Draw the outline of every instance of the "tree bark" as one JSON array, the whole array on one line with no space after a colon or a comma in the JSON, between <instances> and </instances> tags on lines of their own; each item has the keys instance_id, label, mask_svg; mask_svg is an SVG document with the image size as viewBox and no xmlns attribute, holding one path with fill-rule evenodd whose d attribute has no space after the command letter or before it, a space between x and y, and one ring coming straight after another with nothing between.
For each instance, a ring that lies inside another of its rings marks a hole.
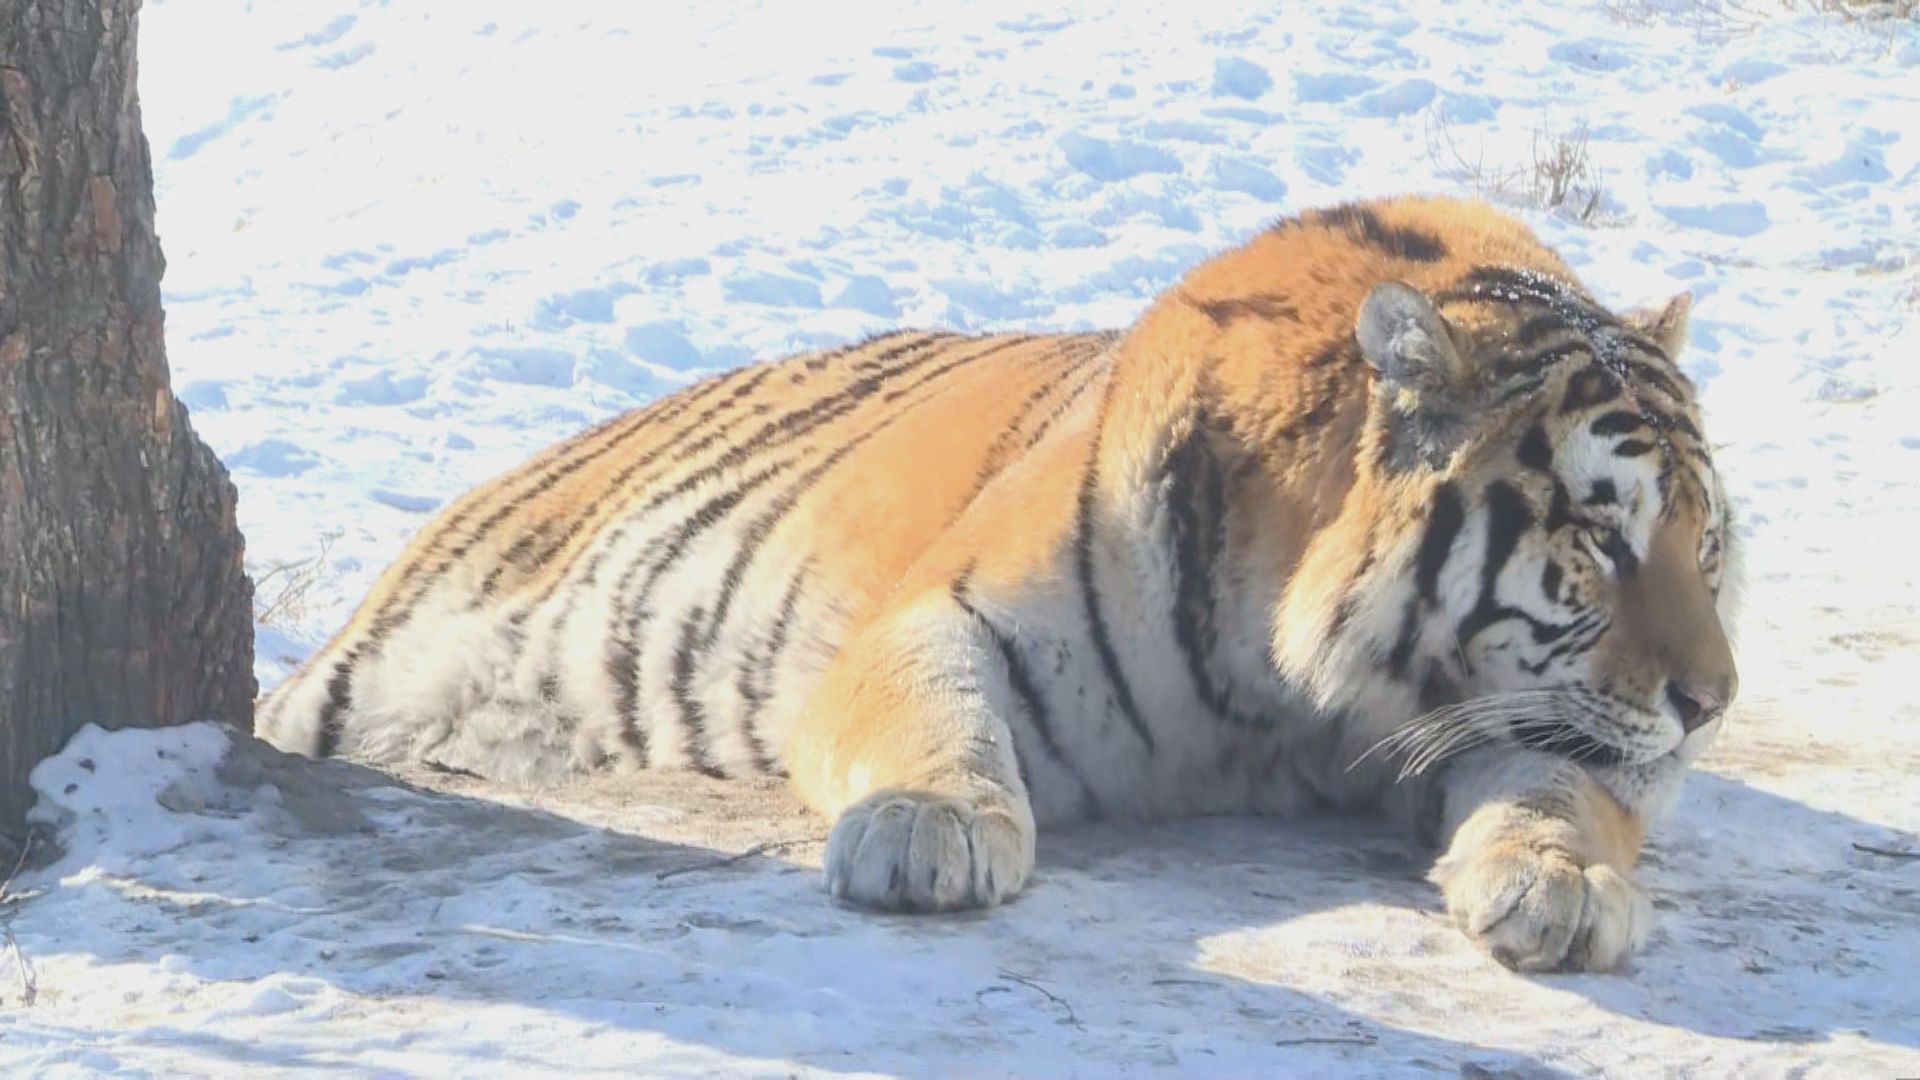
<instances>
[{"instance_id":1,"label":"tree bark","mask_svg":"<svg viewBox=\"0 0 1920 1080\"><path fill-rule=\"evenodd\" d=\"M159 286L164 264L155 233L150 163L135 90L137 0L0 0L0 834L17 834L33 796L26 783L31 768L89 721L108 727L151 726L207 719L250 728L253 692L251 584L245 576L233 487L217 458L198 439L169 387Z\"/></svg>"}]
</instances>

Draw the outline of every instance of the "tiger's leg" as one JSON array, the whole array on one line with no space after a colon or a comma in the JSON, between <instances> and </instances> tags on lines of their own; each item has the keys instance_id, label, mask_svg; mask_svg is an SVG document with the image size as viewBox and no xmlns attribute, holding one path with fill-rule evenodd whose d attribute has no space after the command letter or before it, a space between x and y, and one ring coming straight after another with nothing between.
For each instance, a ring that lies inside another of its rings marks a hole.
<instances>
[{"instance_id":1,"label":"tiger's leg","mask_svg":"<svg viewBox=\"0 0 1920 1080\"><path fill-rule=\"evenodd\" d=\"M1614 969L1639 946L1651 924L1651 904L1630 874L1644 834L1643 826L1578 765L1564 758L1533 751L1508 749L1459 761L1442 777L1447 848L1429 876L1442 889L1453 920L1502 962L1521 971Z\"/></svg>"},{"instance_id":2,"label":"tiger's leg","mask_svg":"<svg viewBox=\"0 0 1920 1080\"><path fill-rule=\"evenodd\" d=\"M825 860L826 883L834 897L888 910L934 911L991 906L1019 891L1034 865L1035 819L1004 710L1016 696L1001 658L982 646L967 615L949 595L931 595L851 640L828 670L789 738L788 770L802 797L834 821Z\"/></svg>"}]
</instances>

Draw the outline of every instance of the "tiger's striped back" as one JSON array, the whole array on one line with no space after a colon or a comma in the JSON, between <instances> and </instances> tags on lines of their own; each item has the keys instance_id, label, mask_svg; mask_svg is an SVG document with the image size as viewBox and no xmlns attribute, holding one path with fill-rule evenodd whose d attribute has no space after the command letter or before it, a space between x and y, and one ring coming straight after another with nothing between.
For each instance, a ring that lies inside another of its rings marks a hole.
<instances>
[{"instance_id":1,"label":"tiger's striped back","mask_svg":"<svg viewBox=\"0 0 1920 1080\"><path fill-rule=\"evenodd\" d=\"M1100 397L1115 335L991 336L895 332L847 348L737 369L600 425L465 495L425 528L381 579L348 625L259 709L260 734L297 752L388 760L422 759L509 779L536 779L615 762L735 774L779 771L784 735L808 689L846 636L996 475L1032 451L1073 411Z\"/></svg>"}]
</instances>

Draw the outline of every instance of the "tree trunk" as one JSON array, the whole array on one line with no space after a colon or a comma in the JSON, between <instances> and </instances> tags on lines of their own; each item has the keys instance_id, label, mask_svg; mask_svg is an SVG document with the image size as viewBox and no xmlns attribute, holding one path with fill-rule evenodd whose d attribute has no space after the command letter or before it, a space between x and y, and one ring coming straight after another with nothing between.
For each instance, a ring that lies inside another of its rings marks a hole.
<instances>
[{"instance_id":1,"label":"tree trunk","mask_svg":"<svg viewBox=\"0 0 1920 1080\"><path fill-rule=\"evenodd\" d=\"M26 782L30 769L88 721L108 727L151 726L210 718L248 728L254 691L250 581L245 577L233 488L220 462L197 438L169 387L159 286L164 264L156 238L149 157L135 91L137 0L0 0L0 835L17 832L34 797Z\"/></svg>"}]
</instances>

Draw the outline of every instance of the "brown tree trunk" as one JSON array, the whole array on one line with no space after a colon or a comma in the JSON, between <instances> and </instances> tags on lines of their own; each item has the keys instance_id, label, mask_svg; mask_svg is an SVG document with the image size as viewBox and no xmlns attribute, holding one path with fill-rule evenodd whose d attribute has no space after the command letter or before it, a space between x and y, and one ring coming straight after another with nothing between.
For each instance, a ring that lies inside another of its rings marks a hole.
<instances>
[{"instance_id":1,"label":"brown tree trunk","mask_svg":"<svg viewBox=\"0 0 1920 1080\"><path fill-rule=\"evenodd\" d=\"M156 238L149 157L135 91L137 0L0 0L0 834L15 833L33 797L25 781L32 766L89 721L108 727L152 726L207 718L250 727L252 697L251 586L245 575L232 486L221 464L196 437L169 387L159 287L164 264Z\"/></svg>"}]
</instances>

